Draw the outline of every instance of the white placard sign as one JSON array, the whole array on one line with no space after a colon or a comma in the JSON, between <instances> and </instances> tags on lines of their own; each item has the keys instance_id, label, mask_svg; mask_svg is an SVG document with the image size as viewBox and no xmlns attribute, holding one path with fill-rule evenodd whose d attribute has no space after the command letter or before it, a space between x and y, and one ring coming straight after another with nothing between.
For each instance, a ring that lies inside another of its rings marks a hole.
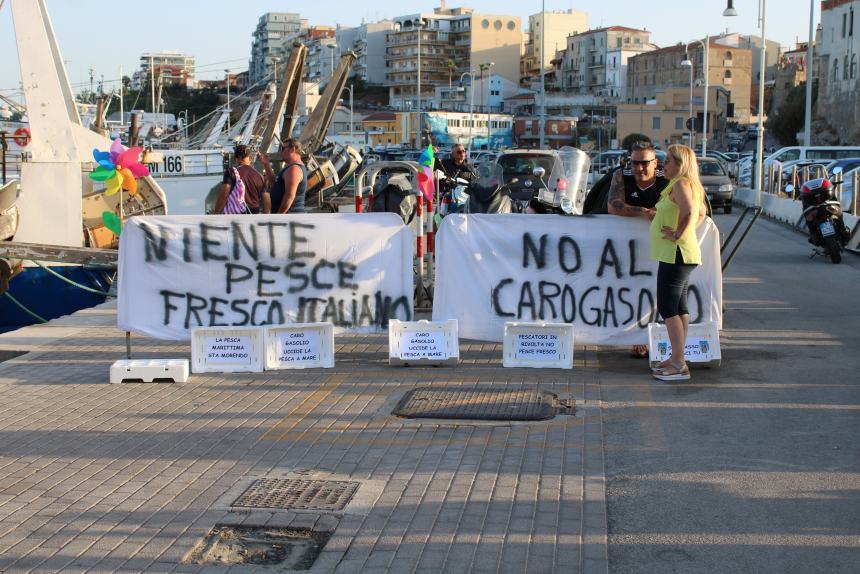
<instances>
[{"instance_id":1,"label":"white placard sign","mask_svg":"<svg viewBox=\"0 0 860 574\"><path fill-rule=\"evenodd\" d=\"M283 333L277 333L276 355L278 361L284 363L310 361L318 361L320 357L320 347L319 334L314 331L299 331L301 332Z\"/></svg>"},{"instance_id":2,"label":"white placard sign","mask_svg":"<svg viewBox=\"0 0 860 574\"><path fill-rule=\"evenodd\" d=\"M267 328L266 333L266 369L292 369L315 368L319 367L330 368L334 366L334 329L332 323L314 323L310 324L296 324Z\"/></svg>"},{"instance_id":3,"label":"white placard sign","mask_svg":"<svg viewBox=\"0 0 860 574\"><path fill-rule=\"evenodd\" d=\"M719 365L721 361L721 351L718 325L714 322L689 325L687 338L685 342L684 354L686 361L696 363L710 363ZM671 355L672 347L665 324L652 323L649 327L649 362L654 363L663 361Z\"/></svg>"},{"instance_id":4,"label":"white placard sign","mask_svg":"<svg viewBox=\"0 0 860 574\"><path fill-rule=\"evenodd\" d=\"M245 216L151 216L131 218L124 227L120 242L118 328L162 339L187 340L191 329L198 327L252 327L321 322L332 323L339 331L382 332L391 318L406 320L412 319L412 234L395 213L361 214L265 215Z\"/></svg>"},{"instance_id":5,"label":"white placard sign","mask_svg":"<svg viewBox=\"0 0 860 574\"><path fill-rule=\"evenodd\" d=\"M251 361L252 347L250 337L246 336L206 336L205 343L206 362L212 364L235 364L250 365Z\"/></svg>"},{"instance_id":6,"label":"white placard sign","mask_svg":"<svg viewBox=\"0 0 860 574\"><path fill-rule=\"evenodd\" d=\"M413 322L406 322L391 320L389 324L389 364L396 365L424 363L439 364L452 364L456 365L459 359L459 345L456 321L432 322L424 320Z\"/></svg>"},{"instance_id":7,"label":"white placard sign","mask_svg":"<svg viewBox=\"0 0 860 574\"><path fill-rule=\"evenodd\" d=\"M555 323L551 324L543 322L537 323L530 322L524 323L510 322L505 324L503 355L503 366L508 367L562 368L573 368L574 330L572 325Z\"/></svg>"},{"instance_id":8,"label":"white placard sign","mask_svg":"<svg viewBox=\"0 0 860 574\"><path fill-rule=\"evenodd\" d=\"M657 318L656 293L657 263L650 258L648 223L643 219L604 215L590 216L453 214L445 217L436 237L436 269L433 314L433 321L458 320L460 337L501 342L506 322L532 322L565 323L575 325L578 344L619 345L644 344L648 341L647 325ZM693 271L690 282L689 305L692 321L721 321L722 290L718 230L709 218L697 230L703 263Z\"/></svg>"}]
</instances>

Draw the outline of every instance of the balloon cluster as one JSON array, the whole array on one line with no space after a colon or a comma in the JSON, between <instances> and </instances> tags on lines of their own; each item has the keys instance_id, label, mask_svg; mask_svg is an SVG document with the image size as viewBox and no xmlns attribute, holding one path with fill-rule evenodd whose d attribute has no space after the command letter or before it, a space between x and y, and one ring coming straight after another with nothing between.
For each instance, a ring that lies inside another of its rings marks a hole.
<instances>
[{"instance_id":1,"label":"balloon cluster","mask_svg":"<svg viewBox=\"0 0 860 574\"><path fill-rule=\"evenodd\" d=\"M113 142L109 151L93 150L93 156L98 166L95 170L89 173L89 177L94 180L104 182L106 186L105 195L110 196L124 189L133 197L137 192L137 185L136 178L150 175L148 169L138 161L143 149L138 147L126 149L117 137ZM119 236L121 229L121 222L114 212L105 211L102 215L107 228Z\"/></svg>"}]
</instances>

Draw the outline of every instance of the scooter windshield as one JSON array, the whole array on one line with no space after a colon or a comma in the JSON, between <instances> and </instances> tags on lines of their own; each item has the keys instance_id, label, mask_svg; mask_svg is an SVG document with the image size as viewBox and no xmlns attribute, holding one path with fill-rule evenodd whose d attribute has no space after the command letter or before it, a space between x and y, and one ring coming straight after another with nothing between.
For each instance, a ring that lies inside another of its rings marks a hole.
<instances>
[{"instance_id":1,"label":"scooter windshield","mask_svg":"<svg viewBox=\"0 0 860 574\"><path fill-rule=\"evenodd\" d=\"M561 147L557 152L559 161L554 163L552 171L546 180L548 188L556 194L558 204L567 212L581 215L587 191L588 175L591 163L589 156L581 150L570 147Z\"/></svg>"}]
</instances>

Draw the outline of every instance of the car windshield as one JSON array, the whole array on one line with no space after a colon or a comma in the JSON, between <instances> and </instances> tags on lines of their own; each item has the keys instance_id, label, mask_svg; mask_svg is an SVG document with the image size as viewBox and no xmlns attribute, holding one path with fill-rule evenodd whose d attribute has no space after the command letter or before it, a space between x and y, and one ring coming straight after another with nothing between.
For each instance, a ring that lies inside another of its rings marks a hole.
<instances>
[{"instance_id":1,"label":"car windshield","mask_svg":"<svg viewBox=\"0 0 860 574\"><path fill-rule=\"evenodd\" d=\"M721 176L726 175L721 165L717 162L700 162L699 167L700 175L705 176Z\"/></svg>"},{"instance_id":2,"label":"car windshield","mask_svg":"<svg viewBox=\"0 0 860 574\"><path fill-rule=\"evenodd\" d=\"M545 171L547 175L551 173L554 163L554 156L543 154L503 154L498 159L498 164L502 167L504 176L506 183L510 179L516 176L529 175L533 175L533 170L537 167L542 167Z\"/></svg>"}]
</instances>

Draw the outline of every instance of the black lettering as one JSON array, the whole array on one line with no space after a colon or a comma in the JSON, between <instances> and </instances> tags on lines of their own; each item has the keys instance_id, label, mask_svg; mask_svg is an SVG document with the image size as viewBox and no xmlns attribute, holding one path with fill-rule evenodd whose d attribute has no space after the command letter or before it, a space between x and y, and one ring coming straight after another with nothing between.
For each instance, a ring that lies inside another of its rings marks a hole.
<instances>
[{"instance_id":1,"label":"black lettering","mask_svg":"<svg viewBox=\"0 0 860 574\"><path fill-rule=\"evenodd\" d=\"M523 268L529 268L529 252L534 257L537 268L542 270L546 265L546 248L548 235L545 234L540 237L540 247L538 248L533 239L529 233L523 233Z\"/></svg>"},{"instance_id":2,"label":"black lettering","mask_svg":"<svg viewBox=\"0 0 860 574\"><path fill-rule=\"evenodd\" d=\"M513 279L507 278L500 281L493 289L491 298L494 311L498 317L516 317L515 313L511 312L507 312L502 309L500 305L500 292L502 288L509 284L513 283Z\"/></svg>"},{"instance_id":3,"label":"black lettering","mask_svg":"<svg viewBox=\"0 0 860 574\"><path fill-rule=\"evenodd\" d=\"M563 271L569 274L578 271L581 267L581 254L580 249L577 243L572 237L567 236L563 236L559 239L558 246L558 253L559 263ZM573 254L575 261L575 265L569 266L567 262L567 258L569 249L573 249Z\"/></svg>"},{"instance_id":4,"label":"black lettering","mask_svg":"<svg viewBox=\"0 0 860 574\"><path fill-rule=\"evenodd\" d=\"M409 300L407 296L401 296L393 301L391 308L391 314L396 317L398 308L402 307L403 311L403 321L412 321L412 310L409 304Z\"/></svg>"},{"instance_id":5,"label":"black lettering","mask_svg":"<svg viewBox=\"0 0 860 574\"><path fill-rule=\"evenodd\" d=\"M299 316L297 322L317 322L316 317L316 308L318 303L325 303L325 299L299 297Z\"/></svg>"},{"instance_id":6,"label":"black lettering","mask_svg":"<svg viewBox=\"0 0 860 574\"><path fill-rule=\"evenodd\" d=\"M576 317L576 302L574 290L570 285L565 284L562 290L561 303L561 310L563 321L567 323L573 323Z\"/></svg>"},{"instance_id":7,"label":"black lettering","mask_svg":"<svg viewBox=\"0 0 860 574\"><path fill-rule=\"evenodd\" d=\"M618 324L616 312L613 287L607 287L607 288L603 311L603 327L608 326L610 314L612 318L613 327L617 328Z\"/></svg>"},{"instance_id":8,"label":"black lettering","mask_svg":"<svg viewBox=\"0 0 860 574\"><path fill-rule=\"evenodd\" d=\"M527 281L522 284L517 313L517 317L521 319L523 318L523 311L526 307L531 309L531 320L536 320L536 311L534 297L531 287L531 282Z\"/></svg>"},{"instance_id":9,"label":"black lettering","mask_svg":"<svg viewBox=\"0 0 860 574\"><path fill-rule=\"evenodd\" d=\"M622 278L623 274L621 268L621 264L619 260L613 243L611 239L607 239L602 252L600 265L597 273L597 277L602 277L606 267L613 267L615 270L616 278Z\"/></svg>"},{"instance_id":10,"label":"black lettering","mask_svg":"<svg viewBox=\"0 0 860 574\"><path fill-rule=\"evenodd\" d=\"M252 306L251 313L251 324L254 326L260 326L268 324L265 321L261 323L257 323L256 319L258 307L262 305L263 307L268 303L265 301L255 301Z\"/></svg>"},{"instance_id":11,"label":"black lettering","mask_svg":"<svg viewBox=\"0 0 860 574\"><path fill-rule=\"evenodd\" d=\"M629 272L629 276L652 276L653 272L650 270L636 270L636 262L636 240L632 239L628 241L630 261Z\"/></svg>"},{"instance_id":12,"label":"black lettering","mask_svg":"<svg viewBox=\"0 0 860 574\"><path fill-rule=\"evenodd\" d=\"M264 274L267 272L277 272L280 268L276 266L272 266L261 263L257 263L257 295L261 297L278 297L283 296L283 292L278 291L270 292L263 292L263 285L274 284L276 280L269 279L265 279Z\"/></svg>"},{"instance_id":13,"label":"black lettering","mask_svg":"<svg viewBox=\"0 0 860 574\"><path fill-rule=\"evenodd\" d=\"M186 313L184 325L184 329L189 329L191 325L191 315L193 314L197 324L197 326L204 326L204 323L201 319L198 311L206 309L207 305L207 302L205 298L189 293L186 294L187 302Z\"/></svg>"},{"instance_id":14,"label":"black lettering","mask_svg":"<svg viewBox=\"0 0 860 574\"><path fill-rule=\"evenodd\" d=\"M183 228L183 262L192 262L191 251L191 239L192 237L190 228Z\"/></svg>"},{"instance_id":15,"label":"black lettering","mask_svg":"<svg viewBox=\"0 0 860 574\"><path fill-rule=\"evenodd\" d=\"M279 301L276 300L271 302L268 313L267 320L268 324L275 325L280 325L284 323L285 319L282 306Z\"/></svg>"},{"instance_id":16,"label":"black lettering","mask_svg":"<svg viewBox=\"0 0 860 574\"><path fill-rule=\"evenodd\" d=\"M338 261L337 266L338 266L339 276L338 287L345 289L357 289L358 285L349 281L354 279L357 268L355 265L345 261Z\"/></svg>"},{"instance_id":17,"label":"black lettering","mask_svg":"<svg viewBox=\"0 0 860 574\"><path fill-rule=\"evenodd\" d=\"M253 276L253 269L234 263L225 263L226 272L226 293L231 295L233 288L233 283L236 283L248 280ZM243 272L244 276L238 276L237 272Z\"/></svg>"},{"instance_id":18,"label":"black lettering","mask_svg":"<svg viewBox=\"0 0 860 574\"><path fill-rule=\"evenodd\" d=\"M656 312L653 294L647 289L641 289L638 297L637 324L640 328L647 328L648 323L656 321ZM647 299L647 312L646 310L645 299ZM641 323L644 317L645 323Z\"/></svg>"},{"instance_id":19,"label":"black lettering","mask_svg":"<svg viewBox=\"0 0 860 574\"><path fill-rule=\"evenodd\" d=\"M203 261L215 260L218 261L225 261L228 259L226 255L217 253L209 248L221 246L221 242L213 239L209 239L208 235L210 230L223 231L227 231L229 228L222 226L212 226L205 223L200 223L201 244Z\"/></svg>"},{"instance_id":20,"label":"black lettering","mask_svg":"<svg viewBox=\"0 0 860 574\"><path fill-rule=\"evenodd\" d=\"M334 297L329 297L321 318L321 322L330 322L336 325L337 321L337 306Z\"/></svg>"},{"instance_id":21,"label":"black lettering","mask_svg":"<svg viewBox=\"0 0 860 574\"><path fill-rule=\"evenodd\" d=\"M599 287L594 286L586 290L581 297L579 304L579 314L582 321L584 323L591 326L600 325L601 321L601 310L597 307L591 307L591 310L596 313L596 317L593 321L586 318L585 309L583 308L590 293L600 290Z\"/></svg>"},{"instance_id":22,"label":"black lettering","mask_svg":"<svg viewBox=\"0 0 860 574\"><path fill-rule=\"evenodd\" d=\"M247 299L240 299L238 300L233 300L230 307L232 312L242 315L244 318L239 322L234 320L233 323L234 326L245 326L249 324L251 317L245 309L245 305L250 301Z\"/></svg>"},{"instance_id":23,"label":"black lettering","mask_svg":"<svg viewBox=\"0 0 860 574\"><path fill-rule=\"evenodd\" d=\"M315 253L310 251L302 252L297 251L298 244L304 244L309 243L306 237L300 236L297 233L297 228L314 229L315 225L292 222L290 226L290 244L289 257L290 259L307 258L315 258Z\"/></svg>"},{"instance_id":24,"label":"black lettering","mask_svg":"<svg viewBox=\"0 0 860 574\"><path fill-rule=\"evenodd\" d=\"M539 284L539 295L540 299L539 310L539 317L543 320L549 317L544 313L545 303L551 310L551 318L556 320L557 314L555 304L553 300L554 298L558 297L561 292L561 287L555 283L545 281L541 281Z\"/></svg>"},{"instance_id":25,"label":"black lettering","mask_svg":"<svg viewBox=\"0 0 860 574\"><path fill-rule=\"evenodd\" d=\"M274 227L286 227L289 225L286 223L272 222L261 222L256 225L268 228L269 244L269 254L271 258L276 258L276 243L274 231Z\"/></svg>"},{"instance_id":26,"label":"black lettering","mask_svg":"<svg viewBox=\"0 0 860 574\"><path fill-rule=\"evenodd\" d=\"M255 261L259 261L258 240L256 233L256 229L254 225L250 225L248 231L250 238L250 243L243 232L239 223L234 221L231 224L232 231L233 257L236 261L240 259L240 243L248 255Z\"/></svg>"},{"instance_id":27,"label":"black lettering","mask_svg":"<svg viewBox=\"0 0 860 574\"><path fill-rule=\"evenodd\" d=\"M370 307L370 296L366 294L362 296L361 308L361 312L357 324L359 326L366 323L369 326L374 324L374 317Z\"/></svg>"},{"instance_id":28,"label":"black lettering","mask_svg":"<svg viewBox=\"0 0 860 574\"><path fill-rule=\"evenodd\" d=\"M635 315L635 311L634 307L631 303L626 300L624 296L626 292L630 292L631 288L623 287L618 290L618 298L620 302L628 308L629 312L629 316L620 323L623 325L625 325L629 323L633 320Z\"/></svg>"},{"instance_id":29,"label":"black lettering","mask_svg":"<svg viewBox=\"0 0 860 574\"><path fill-rule=\"evenodd\" d=\"M163 261L167 259L167 241L169 237L169 231L165 228L159 225L158 228L159 237L156 238L152 228L149 224L141 223L140 227L144 234L145 258L146 263L152 261L153 255L159 261Z\"/></svg>"},{"instance_id":30,"label":"black lettering","mask_svg":"<svg viewBox=\"0 0 860 574\"><path fill-rule=\"evenodd\" d=\"M161 290L159 293L161 294L164 300L164 318L163 325L169 325L170 321L170 311L179 311L179 308L171 303L170 297L184 298L185 294L170 291L168 290Z\"/></svg>"},{"instance_id":31,"label":"black lettering","mask_svg":"<svg viewBox=\"0 0 860 574\"><path fill-rule=\"evenodd\" d=\"M303 269L306 267L306 263L302 261L290 262L284 269L285 273L291 280L296 279L300 281L300 285L296 286L291 285L288 289L287 293L295 293L303 291L306 289L309 283L309 279L307 275L303 273L299 274L293 273L293 269Z\"/></svg>"},{"instance_id":32,"label":"black lettering","mask_svg":"<svg viewBox=\"0 0 860 574\"><path fill-rule=\"evenodd\" d=\"M335 285L332 283L322 283L319 281L318 274L322 268L336 268L335 264L330 262L325 259L321 259L314 267L311 274L311 281L314 288L322 290L325 289L332 289Z\"/></svg>"},{"instance_id":33,"label":"black lettering","mask_svg":"<svg viewBox=\"0 0 860 574\"><path fill-rule=\"evenodd\" d=\"M230 301L216 297L210 297L210 305L208 310L209 318L209 327L218 326L229 326L226 324L217 323L216 318L224 316L224 313L218 310L218 305L221 304L227 305Z\"/></svg>"},{"instance_id":34,"label":"black lettering","mask_svg":"<svg viewBox=\"0 0 860 574\"><path fill-rule=\"evenodd\" d=\"M688 295L692 294L692 295L696 302L697 315L693 319L691 315L691 318L690 324L694 324L699 323L703 320L704 312L702 298L698 288L694 285L690 284L688 287ZM688 309L691 307L688 302Z\"/></svg>"}]
</instances>

